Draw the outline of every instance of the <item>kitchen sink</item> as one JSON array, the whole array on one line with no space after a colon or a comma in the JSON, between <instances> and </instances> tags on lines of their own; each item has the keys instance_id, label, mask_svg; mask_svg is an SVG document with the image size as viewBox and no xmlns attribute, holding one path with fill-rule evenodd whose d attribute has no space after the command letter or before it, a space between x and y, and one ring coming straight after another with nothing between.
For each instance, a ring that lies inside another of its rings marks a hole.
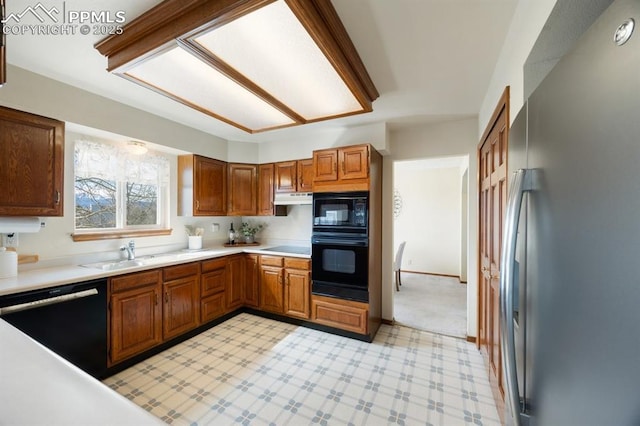
<instances>
[{"instance_id":1,"label":"kitchen sink","mask_svg":"<svg viewBox=\"0 0 640 426\"><path fill-rule=\"evenodd\" d=\"M79 265L83 267L99 269L107 271L119 270L145 266L155 265L190 259L200 257L204 254L201 250L200 252L177 252L143 256L137 258L133 260L107 261Z\"/></svg>"}]
</instances>

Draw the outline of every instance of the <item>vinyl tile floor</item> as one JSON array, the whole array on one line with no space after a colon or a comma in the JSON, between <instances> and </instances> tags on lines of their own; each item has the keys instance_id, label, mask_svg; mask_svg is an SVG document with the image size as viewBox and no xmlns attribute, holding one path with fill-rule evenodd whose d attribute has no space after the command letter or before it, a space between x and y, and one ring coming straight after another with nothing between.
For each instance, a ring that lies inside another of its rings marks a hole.
<instances>
[{"instance_id":1,"label":"vinyl tile floor","mask_svg":"<svg viewBox=\"0 0 640 426\"><path fill-rule=\"evenodd\" d=\"M372 344L319 331L243 313L109 378L104 383L169 424L186 425L401 425L500 425L486 372L481 356L474 345L463 340L404 327L383 325Z\"/></svg>"}]
</instances>

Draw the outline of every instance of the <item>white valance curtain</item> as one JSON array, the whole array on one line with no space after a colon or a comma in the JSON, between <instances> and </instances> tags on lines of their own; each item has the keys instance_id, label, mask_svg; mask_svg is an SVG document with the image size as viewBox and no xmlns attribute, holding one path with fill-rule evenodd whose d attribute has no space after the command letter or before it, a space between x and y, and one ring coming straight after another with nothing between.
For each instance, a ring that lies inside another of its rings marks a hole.
<instances>
[{"instance_id":1,"label":"white valance curtain","mask_svg":"<svg viewBox=\"0 0 640 426\"><path fill-rule=\"evenodd\" d=\"M75 141L75 153L74 157L75 167L75 176L83 178L95 177L107 180L133 182L141 184L165 186L169 184L170 165L168 157L150 151L142 155L135 155L126 150L126 145L103 141L97 141L86 139L81 139Z\"/></svg>"}]
</instances>

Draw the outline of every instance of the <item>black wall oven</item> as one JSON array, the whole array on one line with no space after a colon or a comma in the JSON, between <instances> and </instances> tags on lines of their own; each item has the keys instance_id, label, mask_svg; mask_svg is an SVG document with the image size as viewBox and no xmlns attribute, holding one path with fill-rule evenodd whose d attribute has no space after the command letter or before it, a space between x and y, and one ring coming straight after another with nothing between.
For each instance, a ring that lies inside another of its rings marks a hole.
<instances>
[{"instance_id":1,"label":"black wall oven","mask_svg":"<svg viewBox=\"0 0 640 426\"><path fill-rule=\"evenodd\" d=\"M364 237L368 236L368 192L347 192L343 193L313 193L313 235L350 234L355 234Z\"/></svg>"},{"instance_id":2,"label":"black wall oven","mask_svg":"<svg viewBox=\"0 0 640 426\"><path fill-rule=\"evenodd\" d=\"M314 193L313 198L312 268L312 294L368 302L368 281L369 259L368 224L369 197L367 192L346 192L342 193Z\"/></svg>"}]
</instances>

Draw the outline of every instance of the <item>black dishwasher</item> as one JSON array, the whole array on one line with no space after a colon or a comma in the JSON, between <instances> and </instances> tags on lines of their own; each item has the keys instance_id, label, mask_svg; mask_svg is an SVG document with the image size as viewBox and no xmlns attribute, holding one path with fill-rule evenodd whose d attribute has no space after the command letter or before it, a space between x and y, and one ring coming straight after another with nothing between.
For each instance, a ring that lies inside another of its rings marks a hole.
<instances>
[{"instance_id":1,"label":"black dishwasher","mask_svg":"<svg viewBox=\"0 0 640 426\"><path fill-rule=\"evenodd\" d=\"M102 279L2 296L0 296L0 317L51 350L96 378L102 378L106 375L107 363L107 310L106 279Z\"/></svg>"}]
</instances>

